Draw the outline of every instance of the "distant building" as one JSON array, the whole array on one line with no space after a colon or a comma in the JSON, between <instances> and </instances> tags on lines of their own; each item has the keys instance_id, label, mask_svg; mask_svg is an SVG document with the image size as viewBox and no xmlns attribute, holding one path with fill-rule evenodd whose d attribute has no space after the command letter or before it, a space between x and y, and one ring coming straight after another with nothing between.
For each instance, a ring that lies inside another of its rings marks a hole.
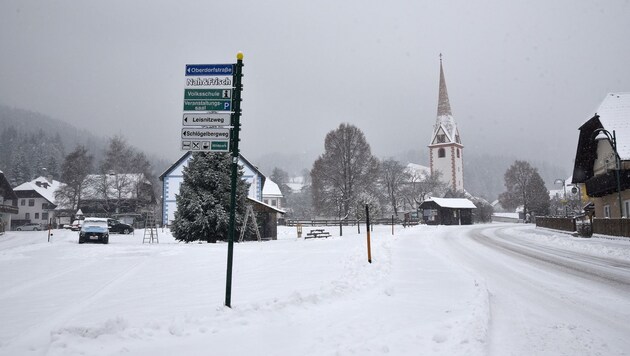
<instances>
[{"instance_id":1,"label":"distant building","mask_svg":"<svg viewBox=\"0 0 630 356\"><path fill-rule=\"evenodd\" d=\"M283 195L278 185L274 182L271 179L267 178L264 183L262 195L262 202L275 208L279 209L283 209L284 207L283 199Z\"/></svg>"},{"instance_id":2,"label":"distant building","mask_svg":"<svg viewBox=\"0 0 630 356\"><path fill-rule=\"evenodd\" d=\"M21 184L13 189L18 199L18 206L19 212L14 218L12 222L13 227L27 223L37 223L44 227L51 221L54 210L57 205L55 201L55 191L61 186L60 182L52 179L52 177L45 177L41 176L31 181Z\"/></svg>"},{"instance_id":3,"label":"distant building","mask_svg":"<svg viewBox=\"0 0 630 356\"><path fill-rule=\"evenodd\" d=\"M18 202L18 198L14 191L11 187L3 172L0 170L0 233L10 229L13 215L17 215L19 211L17 207Z\"/></svg>"},{"instance_id":4,"label":"distant building","mask_svg":"<svg viewBox=\"0 0 630 356\"><path fill-rule=\"evenodd\" d=\"M579 128L580 132L574 166L572 183L584 183L587 195L593 200L595 216L603 218L609 218L630 217L630 92L624 93L611 93L606 96L597 110L596 114ZM611 134L615 134L617 150L621 166L617 166L616 158L610 142L606 139L596 140L598 129L605 129ZM619 176L619 183L620 189L618 189L617 172ZM620 208L619 199L620 195L622 203Z\"/></svg>"},{"instance_id":5,"label":"distant building","mask_svg":"<svg viewBox=\"0 0 630 356\"><path fill-rule=\"evenodd\" d=\"M440 71L439 92L437 116L429 146L429 150L430 170L432 174L439 170L442 174L441 180L446 183L449 189L456 191L464 191L463 156L463 146L458 128L452 113L446 85L442 63L441 54L440 56Z\"/></svg>"}]
</instances>

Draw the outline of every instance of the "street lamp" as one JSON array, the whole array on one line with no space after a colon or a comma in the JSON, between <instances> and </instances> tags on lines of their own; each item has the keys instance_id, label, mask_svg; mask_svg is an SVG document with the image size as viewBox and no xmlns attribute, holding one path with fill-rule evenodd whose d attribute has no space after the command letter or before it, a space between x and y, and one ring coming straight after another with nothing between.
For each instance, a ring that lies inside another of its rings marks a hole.
<instances>
[{"instance_id":1,"label":"street lamp","mask_svg":"<svg viewBox=\"0 0 630 356\"><path fill-rule=\"evenodd\" d=\"M612 131L612 134L608 131L602 128L598 128L593 132L592 136L596 142L603 140L607 140L611 146L615 157L616 165L615 170L616 174L617 190L619 205L620 217L623 218L623 209L621 193L620 184L620 176L621 162L620 157L617 150L617 146L615 130Z\"/></svg>"},{"instance_id":2,"label":"street lamp","mask_svg":"<svg viewBox=\"0 0 630 356\"><path fill-rule=\"evenodd\" d=\"M564 191L563 200L563 205L565 214L565 218L568 214L567 213L567 208L566 185L566 181L563 179L556 179L554 182L554 184L562 184L563 186L563 193Z\"/></svg>"}]
</instances>

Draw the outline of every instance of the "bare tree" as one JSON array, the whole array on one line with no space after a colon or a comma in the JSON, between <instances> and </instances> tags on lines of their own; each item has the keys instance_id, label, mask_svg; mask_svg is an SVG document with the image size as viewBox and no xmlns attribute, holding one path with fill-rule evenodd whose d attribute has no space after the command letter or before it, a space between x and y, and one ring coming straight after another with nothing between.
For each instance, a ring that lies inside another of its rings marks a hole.
<instances>
[{"instance_id":1,"label":"bare tree","mask_svg":"<svg viewBox=\"0 0 630 356\"><path fill-rule=\"evenodd\" d=\"M549 192L546 188L542 179L538 173L537 169L531 166L528 162L517 160L509 167L504 176L506 191L499 195L499 200L502 206L510 210L523 206L525 215L532 212L540 214L548 214L550 203Z\"/></svg>"},{"instance_id":2,"label":"bare tree","mask_svg":"<svg viewBox=\"0 0 630 356\"><path fill-rule=\"evenodd\" d=\"M387 200L393 210L395 216L398 216L398 210L403 199L403 190L404 186L411 178L404 165L393 159L387 159L381 163L380 176L380 182L385 188L387 196Z\"/></svg>"},{"instance_id":3,"label":"bare tree","mask_svg":"<svg viewBox=\"0 0 630 356\"><path fill-rule=\"evenodd\" d=\"M441 197L445 192L447 184L441 181L442 173L438 170L426 175L419 172L408 172L408 181L403 189L403 195L406 203L415 208L431 196Z\"/></svg>"},{"instance_id":4,"label":"bare tree","mask_svg":"<svg viewBox=\"0 0 630 356\"><path fill-rule=\"evenodd\" d=\"M336 211L338 216L347 216L357 204L359 194L374 191L377 178L379 164L377 159L371 154L371 150L362 131L353 125L347 124L341 124L337 129L328 133L325 139L325 152L315 161L311 173L313 201L317 213L330 215L330 211Z\"/></svg>"},{"instance_id":5,"label":"bare tree","mask_svg":"<svg viewBox=\"0 0 630 356\"><path fill-rule=\"evenodd\" d=\"M93 156L89 155L87 149L83 146L77 146L74 151L66 156L61 168L61 180L65 184L55 192L55 197L61 206L67 207L74 211L76 210L81 202L82 194L86 178L92 169Z\"/></svg>"}]
</instances>

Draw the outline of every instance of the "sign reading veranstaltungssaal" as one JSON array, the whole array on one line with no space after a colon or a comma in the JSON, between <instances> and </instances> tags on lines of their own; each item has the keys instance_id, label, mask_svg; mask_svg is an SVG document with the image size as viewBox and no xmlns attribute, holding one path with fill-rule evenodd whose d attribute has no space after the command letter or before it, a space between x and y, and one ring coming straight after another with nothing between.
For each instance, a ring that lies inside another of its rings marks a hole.
<instances>
[{"instance_id":1,"label":"sign reading veranstaltungssaal","mask_svg":"<svg viewBox=\"0 0 630 356\"><path fill-rule=\"evenodd\" d=\"M183 116L182 120L181 149L187 151L229 152L229 147L231 118L234 64L188 64L185 72L186 80L184 92Z\"/></svg>"}]
</instances>

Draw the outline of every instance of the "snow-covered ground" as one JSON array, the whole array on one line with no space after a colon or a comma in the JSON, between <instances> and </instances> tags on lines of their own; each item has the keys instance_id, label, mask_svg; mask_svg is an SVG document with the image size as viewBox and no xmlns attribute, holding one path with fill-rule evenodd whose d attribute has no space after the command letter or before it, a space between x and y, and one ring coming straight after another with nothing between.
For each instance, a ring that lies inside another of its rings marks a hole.
<instances>
[{"instance_id":1,"label":"snow-covered ground","mask_svg":"<svg viewBox=\"0 0 630 356\"><path fill-rule=\"evenodd\" d=\"M178 244L167 231L159 231L160 244L142 244L142 229L131 235L111 235L109 245L77 244L78 233L56 229L49 244L46 232L10 232L0 236L0 355L383 355L630 355L630 239L597 237L586 240L524 224L490 224L458 227L422 226L407 229L376 226L372 235L372 264L367 262L366 235L346 226L341 238L337 227L326 228L333 236L327 239L298 239L294 228L280 228L278 241L235 244L232 309L224 307L227 244Z\"/></svg>"}]
</instances>

